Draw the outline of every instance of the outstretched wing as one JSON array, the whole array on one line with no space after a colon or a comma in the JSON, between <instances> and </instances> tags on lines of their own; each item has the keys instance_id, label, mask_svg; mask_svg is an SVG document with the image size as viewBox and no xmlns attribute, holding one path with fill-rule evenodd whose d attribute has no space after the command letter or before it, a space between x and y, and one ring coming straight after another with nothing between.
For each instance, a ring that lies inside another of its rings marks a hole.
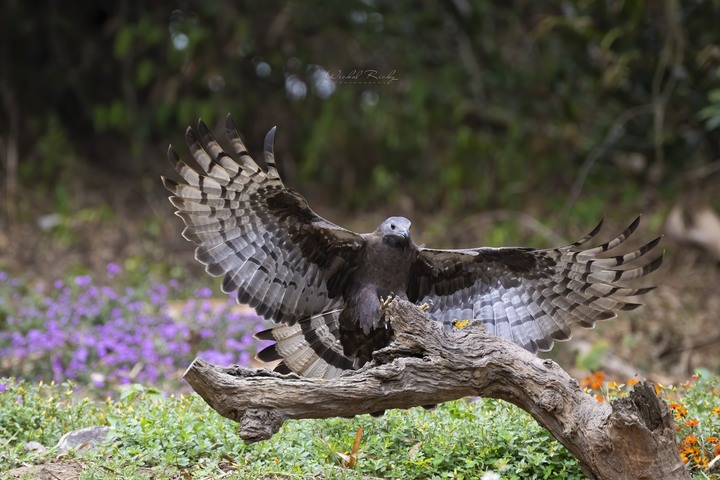
<instances>
[{"instance_id":1,"label":"outstretched wing","mask_svg":"<svg viewBox=\"0 0 720 480\"><path fill-rule=\"evenodd\" d=\"M649 259L645 255L654 249L660 241L660 237L632 252L622 255L611 256L611 250L623 243L638 227L639 217L622 233L608 242L593 248L583 248L600 230L602 222L588 235L575 243L559 248L538 250L527 248L483 248L463 250L422 249L411 271L408 296L411 301L424 301L431 304L428 314L447 325L457 320L480 319L490 332L516 343L533 352L552 349L554 340L570 339L572 323L591 328L598 321L615 317L617 311L637 308L641 304L629 302L627 297L643 294L653 288L632 288L622 285L623 281L640 278L657 269L662 264L662 255Z\"/></svg>"},{"instance_id":2,"label":"outstretched wing","mask_svg":"<svg viewBox=\"0 0 720 480\"><path fill-rule=\"evenodd\" d=\"M186 183L178 183L163 177L164 186L173 194L170 200L185 223L183 237L197 244L196 259L205 265L207 272L214 276L224 275L222 289L226 292L237 290L238 301L249 305L265 318L290 325L302 318L320 313L338 297L350 274L357 267L358 253L365 245L363 238L324 219L313 212L300 194L286 188L280 178L274 160L273 147L275 127L266 135L264 159L266 170L261 169L248 153L229 115L225 124L235 159L222 150L205 124L200 120L197 134L189 127L186 133L186 142L198 168L189 167L170 146L167 157Z\"/></svg>"}]
</instances>

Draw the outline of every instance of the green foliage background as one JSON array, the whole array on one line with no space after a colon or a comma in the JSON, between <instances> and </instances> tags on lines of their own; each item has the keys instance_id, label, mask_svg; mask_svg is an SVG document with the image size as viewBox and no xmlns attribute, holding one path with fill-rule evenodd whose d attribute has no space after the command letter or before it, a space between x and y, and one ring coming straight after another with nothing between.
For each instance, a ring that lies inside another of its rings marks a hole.
<instances>
[{"instance_id":1,"label":"green foliage background","mask_svg":"<svg viewBox=\"0 0 720 480\"><path fill-rule=\"evenodd\" d=\"M216 126L230 111L252 149L259 150L264 133L276 123L279 129L277 149L286 181L310 196L345 209L404 205L406 210L543 209L562 221L581 199L575 215L592 222L613 202L641 208L681 187L684 173L717 159L720 148L720 1L522 1L458 0L451 2L366 0L349 2L206 1L162 2L10 2L4 4L0 22L0 130L6 199L16 207L38 192L61 207L78 181L84 187L127 177L142 185L168 169L161 160L168 142L181 145L184 128L199 117ZM369 84L368 69L391 79ZM337 80L330 95L322 88L328 77ZM360 83L340 82L355 72ZM292 95L292 88L305 88L305 95Z\"/></svg>"}]
</instances>

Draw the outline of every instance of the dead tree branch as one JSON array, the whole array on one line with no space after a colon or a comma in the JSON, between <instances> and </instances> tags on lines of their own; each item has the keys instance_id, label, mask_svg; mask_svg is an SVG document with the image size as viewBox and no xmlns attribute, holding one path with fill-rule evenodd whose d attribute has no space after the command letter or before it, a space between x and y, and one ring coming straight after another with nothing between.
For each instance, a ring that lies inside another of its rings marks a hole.
<instances>
[{"instance_id":1,"label":"dead tree branch","mask_svg":"<svg viewBox=\"0 0 720 480\"><path fill-rule=\"evenodd\" d=\"M287 419L347 417L389 409L434 404L469 396L492 397L510 402L528 412L578 459L585 474L591 479L690 479L689 475L678 454L672 417L665 403L656 396L653 386L646 381L639 383L631 394L610 404L600 403L579 389L578 384L553 361L541 359L519 347L492 335L475 322L458 331L447 331L410 303L396 300L385 310L397 336L392 345L374 354L374 361L359 370L330 381L324 381L236 366L224 367L216 366L197 358L183 375L197 393L218 413L239 423L239 434L248 443L269 439Z\"/></svg>"}]
</instances>

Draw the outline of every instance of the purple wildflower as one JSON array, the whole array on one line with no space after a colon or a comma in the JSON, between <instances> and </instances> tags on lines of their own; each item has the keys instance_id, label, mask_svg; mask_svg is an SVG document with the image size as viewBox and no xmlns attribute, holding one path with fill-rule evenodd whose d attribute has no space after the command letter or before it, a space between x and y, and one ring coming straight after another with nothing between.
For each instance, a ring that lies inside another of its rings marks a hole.
<instances>
[{"instance_id":1,"label":"purple wildflower","mask_svg":"<svg viewBox=\"0 0 720 480\"><path fill-rule=\"evenodd\" d=\"M52 356L51 364L53 372L53 379L58 383L62 382L64 375L64 371L61 359L59 354L57 354Z\"/></svg>"},{"instance_id":2,"label":"purple wildflower","mask_svg":"<svg viewBox=\"0 0 720 480\"><path fill-rule=\"evenodd\" d=\"M150 297L153 304L159 305L163 305L167 301L168 289L166 285L162 284L156 284L151 287L150 292Z\"/></svg>"},{"instance_id":3,"label":"purple wildflower","mask_svg":"<svg viewBox=\"0 0 720 480\"><path fill-rule=\"evenodd\" d=\"M210 288L205 287L201 288L200 288L195 291L195 296L201 298L210 298L212 295L212 291Z\"/></svg>"},{"instance_id":4,"label":"purple wildflower","mask_svg":"<svg viewBox=\"0 0 720 480\"><path fill-rule=\"evenodd\" d=\"M204 351L198 352L198 356L202 357L202 358L211 363L222 365L229 365L235 362L235 354L221 352L214 350L206 350Z\"/></svg>"},{"instance_id":5,"label":"purple wildflower","mask_svg":"<svg viewBox=\"0 0 720 480\"><path fill-rule=\"evenodd\" d=\"M57 383L69 379L91 388L111 390L120 383L160 383L159 388L185 388L176 382L182 371L196 355L218 364L247 363L261 343L251 337L252 333L260 329L260 318L239 309L231 296L221 300L213 299L211 288L199 288L193 296L178 301L177 295L184 291L177 280L134 288L130 286L113 287L95 283L88 275L71 278L68 283L59 280L49 283L53 288L33 288L31 295L21 295L22 290L13 287L23 285L22 280L10 278L3 271L0 278L9 280L4 289L0 290L0 301L7 312L5 320L10 329L0 332L0 357L12 359L10 371L0 370L0 375L30 378L53 378ZM107 265L108 277L121 273L120 268ZM0 394L7 389L7 383L0 384Z\"/></svg>"},{"instance_id":6,"label":"purple wildflower","mask_svg":"<svg viewBox=\"0 0 720 480\"><path fill-rule=\"evenodd\" d=\"M107 274L108 278L112 278L117 275L121 273L121 271L122 271L120 266L114 262L109 262L111 263L108 263L106 268L107 270Z\"/></svg>"},{"instance_id":7,"label":"purple wildflower","mask_svg":"<svg viewBox=\"0 0 720 480\"><path fill-rule=\"evenodd\" d=\"M84 275L80 276L77 276L74 281L76 285L84 288L85 287L89 286L92 280L90 276L88 275Z\"/></svg>"}]
</instances>

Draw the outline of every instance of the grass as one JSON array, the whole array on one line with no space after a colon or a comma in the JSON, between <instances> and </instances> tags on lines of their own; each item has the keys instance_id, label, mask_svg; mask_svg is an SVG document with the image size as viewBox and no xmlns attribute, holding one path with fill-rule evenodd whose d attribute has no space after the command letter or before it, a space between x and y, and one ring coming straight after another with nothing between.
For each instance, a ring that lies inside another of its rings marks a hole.
<instances>
[{"instance_id":1,"label":"grass","mask_svg":"<svg viewBox=\"0 0 720 480\"><path fill-rule=\"evenodd\" d=\"M114 429L108 442L92 450L63 456L63 461L79 462L83 468L80 478L95 479L126 478L303 478L348 479L385 478L584 479L575 459L525 412L499 400L462 400L445 403L430 411L421 408L389 411L380 419L365 415L350 419L288 421L272 440L246 446L236 433L236 425L213 411L196 395L165 395L156 390L136 384L125 387L117 399L95 400L78 397L70 383L32 385L24 381L0 380L0 476L15 466L56 461L57 452L52 448L65 431L96 425L110 425ZM715 433L720 425L720 400L717 395L718 380L698 378L681 387L657 387L661 394L668 399L678 421L679 448L698 479L720 479L707 470L707 460L720 452ZM597 396L604 400L626 394L628 387L611 383L597 386ZM36 440L49 449L43 453L25 451L25 443ZM359 438L357 449L352 445Z\"/></svg>"},{"instance_id":2,"label":"grass","mask_svg":"<svg viewBox=\"0 0 720 480\"><path fill-rule=\"evenodd\" d=\"M131 267L110 264L102 279L81 275L64 280L32 283L0 271L0 478L21 465L58 465L74 469L72 478L106 479L113 478L308 478L341 479L376 478L537 479L583 479L576 460L526 413L507 403L491 400L448 402L429 412L421 408L388 412L380 419L365 415L350 419L290 421L269 441L246 446L238 437L235 424L216 414L179 379L183 368L197 355L219 364L246 363L258 344L251 334L265 326L257 317L237 309L232 298L214 300L210 290L172 282L159 284L143 274L128 279ZM675 417L679 452L697 479L720 479L708 466L720 452L720 398L718 380L706 372L679 386L658 386L658 393L667 401ZM113 426L110 441L92 450L59 455L53 447L65 432L96 425ZM626 395L631 386L608 382L599 371L580 383L601 402ZM27 442L37 441L48 449L44 452L26 451Z\"/></svg>"},{"instance_id":3,"label":"grass","mask_svg":"<svg viewBox=\"0 0 720 480\"><path fill-rule=\"evenodd\" d=\"M111 441L77 458L87 466L81 478L161 478L214 478L227 472L233 478L457 478L495 478L491 473L499 473L504 479L583 478L574 459L525 413L506 403L492 400L448 402L431 411L420 408L403 411L391 411L379 419L364 415L351 419L288 421L277 435L268 441L246 446L237 435L235 424L214 412L196 395L163 396L160 392L137 385L127 386L117 400L96 401L76 398L70 384L33 386L23 381L5 380L4 392L0 396L0 451L0 471L24 464L51 461L57 453L51 449L44 453L25 452L25 442L37 441L51 448L65 431L95 425L114 426ZM363 431L357 452L353 453L353 443L361 427Z\"/></svg>"}]
</instances>

